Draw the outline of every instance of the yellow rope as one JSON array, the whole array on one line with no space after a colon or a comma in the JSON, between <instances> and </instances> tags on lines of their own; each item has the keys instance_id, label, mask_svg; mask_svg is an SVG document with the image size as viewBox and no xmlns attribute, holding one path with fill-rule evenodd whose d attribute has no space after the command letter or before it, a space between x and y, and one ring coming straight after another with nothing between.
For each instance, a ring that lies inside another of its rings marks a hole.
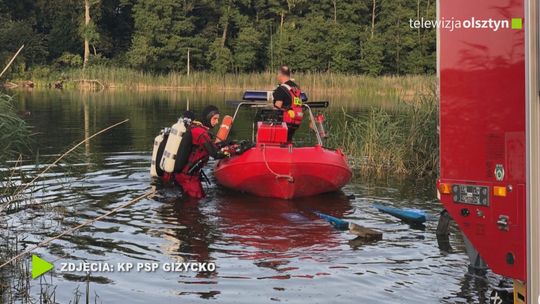
<instances>
[{"instance_id":1,"label":"yellow rope","mask_svg":"<svg viewBox=\"0 0 540 304\"><path fill-rule=\"evenodd\" d=\"M261 147L263 151L263 159L267 169L273 174L274 174L276 179L283 178L287 179L290 183L292 183L294 182L294 178L290 175L279 174L272 170L269 165L266 158L266 147L265 145L261 145Z\"/></svg>"}]
</instances>

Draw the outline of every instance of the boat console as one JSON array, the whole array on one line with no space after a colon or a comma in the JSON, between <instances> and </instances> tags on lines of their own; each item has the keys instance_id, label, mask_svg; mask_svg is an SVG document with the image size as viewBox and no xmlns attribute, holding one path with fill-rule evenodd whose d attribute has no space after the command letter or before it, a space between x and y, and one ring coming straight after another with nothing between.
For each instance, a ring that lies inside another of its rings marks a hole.
<instances>
[{"instance_id":1,"label":"boat console","mask_svg":"<svg viewBox=\"0 0 540 304\"><path fill-rule=\"evenodd\" d=\"M288 127L283 121L283 112L273 107L272 102L273 100L272 91L265 91L247 90L243 95L240 101L229 100L227 103L237 106L232 119L234 122L241 107L247 107L258 110L253 126L252 141L259 143L280 145L287 144L287 135ZM325 119L321 116L315 117L312 112L312 108L326 108L330 105L328 101L321 101L307 102L308 98L306 94L302 92L302 107L308 114L309 119L312 125L317 127L312 127L317 139L317 145L323 146L322 138L326 137L322 124Z\"/></svg>"},{"instance_id":2,"label":"boat console","mask_svg":"<svg viewBox=\"0 0 540 304\"><path fill-rule=\"evenodd\" d=\"M277 123L265 121L259 121L257 124L257 135L256 142L259 144L274 144L276 145L287 144L287 139L288 129L286 123L283 122Z\"/></svg>"}]
</instances>

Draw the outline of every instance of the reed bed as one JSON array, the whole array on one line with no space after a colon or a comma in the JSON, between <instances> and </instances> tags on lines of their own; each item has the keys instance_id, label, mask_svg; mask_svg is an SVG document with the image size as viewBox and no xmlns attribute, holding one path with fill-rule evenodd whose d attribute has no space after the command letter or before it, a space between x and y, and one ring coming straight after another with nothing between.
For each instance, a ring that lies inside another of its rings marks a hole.
<instances>
[{"instance_id":1,"label":"reed bed","mask_svg":"<svg viewBox=\"0 0 540 304\"><path fill-rule=\"evenodd\" d=\"M22 171L16 169L21 164L22 154L30 151L31 137L31 132L25 121L17 114L13 105L11 96L5 95L0 95L0 142L3 142L0 146L0 206L7 202L11 197L16 187L15 179L24 179Z\"/></svg>"},{"instance_id":2,"label":"reed bed","mask_svg":"<svg viewBox=\"0 0 540 304\"><path fill-rule=\"evenodd\" d=\"M411 100L402 99L396 108L390 109L379 107L372 107L365 113L361 115L350 115L343 111L343 117L333 125L331 131L334 135L330 137L328 142L330 146L342 147L351 158L356 167L364 174L410 176L433 176L437 174L438 170L438 106L436 84L432 83L428 92L417 92Z\"/></svg>"},{"instance_id":3,"label":"reed bed","mask_svg":"<svg viewBox=\"0 0 540 304\"><path fill-rule=\"evenodd\" d=\"M40 277L38 283L31 281L30 259L25 258L29 252L28 244L23 245L22 240L28 239L28 234L32 231L55 231L57 235L74 229L66 229L61 224L64 218L62 212L63 206L52 206L42 200L36 201L32 195L40 186L35 187L35 181L48 170L54 166L66 176L70 175L71 166L67 163L59 164L60 159L67 160L67 155L72 160L81 157L77 152L71 153L85 141L79 143L65 153L33 179L31 180L25 176L21 168L24 163L23 156L30 153L31 133L29 128L14 109L11 96L0 95L0 136L5 142L0 148L0 232L0 296L0 303L56 303L56 287L52 273ZM73 299L70 303L90 303L90 274L84 280L86 288L85 292L81 292L78 287L74 290ZM31 221L37 215L50 218L38 226ZM128 120L111 126L85 139L86 141ZM101 300L98 294L94 290L94 304ZM66 181L66 187L72 186ZM56 238L50 237L49 242Z\"/></svg>"},{"instance_id":4,"label":"reed bed","mask_svg":"<svg viewBox=\"0 0 540 304\"><path fill-rule=\"evenodd\" d=\"M6 95L0 95L0 142L2 143L0 146L0 163L11 159L16 158L19 153L29 150L30 136L30 131L24 120L19 117L13 105L11 96Z\"/></svg>"},{"instance_id":5,"label":"reed bed","mask_svg":"<svg viewBox=\"0 0 540 304\"><path fill-rule=\"evenodd\" d=\"M106 88L132 89L143 90L206 90L219 91L253 89L273 89L276 85L275 73L270 71L254 73L232 74L221 74L209 72L192 72L189 76L185 73L173 72L162 74L151 73L129 68L102 66L93 66L85 70L77 69L67 69L57 70L46 67L36 68L11 81L32 80L37 87L54 87L55 82L63 81L63 87L72 87L91 86L100 89L102 85ZM298 80L304 90L311 93L341 95L346 94L364 99L368 99L382 96L395 97L399 96L412 97L415 91L422 89L434 76L426 75L390 76L374 77L363 75L344 74L329 72L320 72L318 73L294 73L294 78ZM81 80L92 80L89 82L81 82Z\"/></svg>"}]
</instances>

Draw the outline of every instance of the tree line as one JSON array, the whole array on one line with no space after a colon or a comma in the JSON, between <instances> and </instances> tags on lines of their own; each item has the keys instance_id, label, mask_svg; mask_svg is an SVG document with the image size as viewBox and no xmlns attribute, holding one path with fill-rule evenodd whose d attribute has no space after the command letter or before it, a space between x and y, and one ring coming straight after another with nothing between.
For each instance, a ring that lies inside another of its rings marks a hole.
<instances>
[{"instance_id":1,"label":"tree line","mask_svg":"<svg viewBox=\"0 0 540 304\"><path fill-rule=\"evenodd\" d=\"M429 0L154 0L0 0L0 64L7 62L20 46L25 43L25 49L14 66L15 71L24 71L38 66L77 67L92 65L107 65L134 68L157 73L176 71L252 72L271 70L282 64L290 65L293 71L332 72L375 75L400 74L429 74L435 72L435 29L414 29L409 26L409 19L435 18L435 0Z\"/></svg>"}]
</instances>

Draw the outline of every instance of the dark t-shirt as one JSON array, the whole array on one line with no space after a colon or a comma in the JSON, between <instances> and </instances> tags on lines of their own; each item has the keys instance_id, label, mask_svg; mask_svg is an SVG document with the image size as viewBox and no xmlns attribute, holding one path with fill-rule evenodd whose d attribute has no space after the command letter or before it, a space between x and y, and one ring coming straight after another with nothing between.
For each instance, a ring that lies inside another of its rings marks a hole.
<instances>
[{"instance_id":1,"label":"dark t-shirt","mask_svg":"<svg viewBox=\"0 0 540 304\"><path fill-rule=\"evenodd\" d=\"M292 99L289 91L284 87L280 85L273 92L274 105L276 100L280 100L283 101L283 108L288 108L290 107L292 103ZM298 87L298 85L292 81L290 80L284 83L292 87Z\"/></svg>"}]
</instances>

